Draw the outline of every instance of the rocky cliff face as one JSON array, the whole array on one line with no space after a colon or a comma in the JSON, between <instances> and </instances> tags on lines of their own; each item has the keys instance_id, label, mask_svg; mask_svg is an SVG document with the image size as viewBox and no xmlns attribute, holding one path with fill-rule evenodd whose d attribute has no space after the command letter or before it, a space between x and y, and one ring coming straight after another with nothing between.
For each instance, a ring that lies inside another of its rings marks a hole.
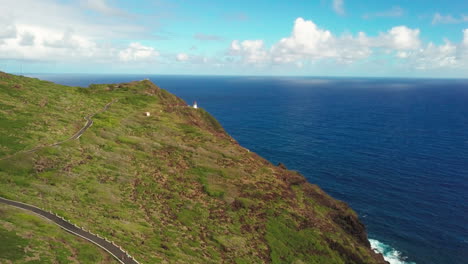
<instances>
[{"instance_id":1,"label":"rocky cliff face","mask_svg":"<svg viewBox=\"0 0 468 264\"><path fill-rule=\"evenodd\" d=\"M34 79L3 74L0 77L0 121L2 125L0 147L0 157L9 157L0 161L0 196L32 204L58 213L92 231L117 242L142 263L386 263L381 256L370 249L365 228L356 215L346 204L330 197L317 186L307 182L303 176L282 166L276 166L241 146L225 132L219 123L204 110L191 108L182 100L146 80L116 85L93 85L87 88L66 87ZM96 112L111 101L116 101L104 112L100 112L93 117L93 125L77 140L72 140L56 146L50 144L67 138L83 126L83 117ZM36 250L39 259L47 254L32 244L30 250ZM38 146L47 146L31 152L24 151ZM65 242L63 247L70 248Z\"/></svg>"}]
</instances>

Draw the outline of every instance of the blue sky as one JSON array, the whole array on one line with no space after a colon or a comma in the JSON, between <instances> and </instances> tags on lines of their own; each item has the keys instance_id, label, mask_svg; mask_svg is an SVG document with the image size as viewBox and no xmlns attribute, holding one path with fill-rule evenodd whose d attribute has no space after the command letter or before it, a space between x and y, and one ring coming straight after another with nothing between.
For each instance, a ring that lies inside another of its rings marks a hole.
<instances>
[{"instance_id":1,"label":"blue sky","mask_svg":"<svg viewBox=\"0 0 468 264\"><path fill-rule=\"evenodd\" d=\"M396 77L445 77L468 78L468 2L464 0L437 1L431 0L360 1L356 0L289 0L222 1L204 0L137 0L131 1L109 0L18 0L14 1L0 0L0 70L9 72L54 73L133 73L166 74L243 75L363 76Z\"/></svg>"}]
</instances>

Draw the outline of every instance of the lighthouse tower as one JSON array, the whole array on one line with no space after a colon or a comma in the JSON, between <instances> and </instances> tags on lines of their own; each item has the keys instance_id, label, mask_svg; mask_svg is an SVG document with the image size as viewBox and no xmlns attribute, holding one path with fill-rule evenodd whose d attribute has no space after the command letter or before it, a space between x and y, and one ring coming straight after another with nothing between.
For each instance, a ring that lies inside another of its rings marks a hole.
<instances>
[{"instance_id":1,"label":"lighthouse tower","mask_svg":"<svg viewBox=\"0 0 468 264\"><path fill-rule=\"evenodd\" d=\"M193 108L196 109L198 108L197 103L198 102L194 101Z\"/></svg>"}]
</instances>

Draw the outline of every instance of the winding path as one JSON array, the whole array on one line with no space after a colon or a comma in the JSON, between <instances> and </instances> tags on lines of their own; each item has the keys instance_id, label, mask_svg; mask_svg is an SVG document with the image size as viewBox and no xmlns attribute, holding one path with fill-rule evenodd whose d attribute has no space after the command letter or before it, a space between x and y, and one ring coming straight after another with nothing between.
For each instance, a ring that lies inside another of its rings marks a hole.
<instances>
[{"instance_id":1,"label":"winding path","mask_svg":"<svg viewBox=\"0 0 468 264\"><path fill-rule=\"evenodd\" d=\"M48 212L34 206L15 201L10 200L0 197L0 203L2 203L22 209L32 212L46 219L51 221L65 230L75 235L83 238L95 244L105 250L121 263L126 264L140 264L120 247L116 245L112 242L108 240L83 229L56 215L50 212Z\"/></svg>"},{"instance_id":2,"label":"winding path","mask_svg":"<svg viewBox=\"0 0 468 264\"><path fill-rule=\"evenodd\" d=\"M92 118L96 115L103 112L107 111L107 110L113 103L117 101L117 99L115 99L105 105L101 110L93 114L83 117L87 121L85 125L78 131L72 136L62 141L51 144L44 146L38 147L40 148L59 145L71 140L75 140L81 137L82 134L89 128L93 125L93 121ZM39 148L35 148L37 149L32 149L35 151ZM31 149L30 151L26 151L28 152L32 152Z\"/></svg>"},{"instance_id":3,"label":"winding path","mask_svg":"<svg viewBox=\"0 0 468 264\"><path fill-rule=\"evenodd\" d=\"M48 147L57 146L69 141L78 139L87 129L93 125L93 122L92 117L100 113L107 111L107 110L113 103L117 101L117 99L115 99L105 105L100 111L96 112L95 113L84 117L85 121L86 119L86 124L78 131L75 134L68 138L64 140L50 144L35 147L35 148L28 150L22 151L0 158L0 160L2 160L10 158L20 153L30 153L35 152L43 148Z\"/></svg>"},{"instance_id":4,"label":"winding path","mask_svg":"<svg viewBox=\"0 0 468 264\"><path fill-rule=\"evenodd\" d=\"M61 217L51 212L48 212L37 207L16 201L11 200L0 197L0 203L6 204L18 208L32 212L46 219L51 221L65 230L75 235L85 239L97 245L109 253L122 264L140 264L136 260L120 247L108 240L81 228L73 224ZM39 146L27 151L20 151L26 153L30 153L46 147L56 146L71 140L77 140L87 129L93 125L92 117L93 117L97 114L107 111L110 105L117 101L115 98L114 100L108 103L99 111L84 118L87 122L81 129L72 136L62 141L42 146ZM19 152L12 155L5 157L0 160L9 158L21 152Z\"/></svg>"}]
</instances>

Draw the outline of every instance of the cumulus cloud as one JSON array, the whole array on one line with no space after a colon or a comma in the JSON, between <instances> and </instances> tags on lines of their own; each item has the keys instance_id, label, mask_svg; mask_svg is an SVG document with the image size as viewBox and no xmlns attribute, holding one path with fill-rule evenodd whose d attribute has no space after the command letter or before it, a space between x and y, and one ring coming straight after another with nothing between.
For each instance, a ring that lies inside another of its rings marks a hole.
<instances>
[{"instance_id":1,"label":"cumulus cloud","mask_svg":"<svg viewBox=\"0 0 468 264\"><path fill-rule=\"evenodd\" d=\"M268 57L268 53L265 49L263 40L245 40L241 42L234 40L231 44L230 55L241 56L245 63L257 64L266 62L269 58Z\"/></svg>"},{"instance_id":2,"label":"cumulus cloud","mask_svg":"<svg viewBox=\"0 0 468 264\"><path fill-rule=\"evenodd\" d=\"M338 14L343 15L345 14L344 5L344 0L333 0L332 7L333 5L333 10Z\"/></svg>"},{"instance_id":3,"label":"cumulus cloud","mask_svg":"<svg viewBox=\"0 0 468 264\"><path fill-rule=\"evenodd\" d=\"M274 62L292 62L301 59L313 60L326 59L332 59L344 63L350 63L355 60L369 56L372 52L370 48L371 40L361 31L357 36L347 35L339 37L334 36L329 30L321 29L312 21L308 21L298 17L295 22L291 36L282 39L272 47L271 52Z\"/></svg>"},{"instance_id":4,"label":"cumulus cloud","mask_svg":"<svg viewBox=\"0 0 468 264\"><path fill-rule=\"evenodd\" d=\"M328 30L320 28L312 21L301 18L297 18L290 36L282 39L271 47L267 52L262 41L258 40L254 41L233 41L231 47L231 51L238 51L236 55L242 55L246 61L253 63L259 61L263 62L267 60L277 63L283 63L296 62L300 60L311 60L332 59L342 63L351 63L357 60L369 57L372 53L374 48L383 48L400 51L411 50L420 48L419 29L412 29L405 26L401 26L395 27L384 33L376 37L368 37L365 33L361 32L354 36L349 34L337 37Z\"/></svg>"},{"instance_id":5,"label":"cumulus cloud","mask_svg":"<svg viewBox=\"0 0 468 264\"><path fill-rule=\"evenodd\" d=\"M468 68L468 30L464 30L464 41L458 44L450 42L449 40L445 40L443 44L438 45L431 42L424 45L420 43L411 49L397 49L396 55L399 59L403 60L405 65L411 69L415 69L423 71L443 69L459 69ZM411 45L409 45L405 47L411 47Z\"/></svg>"},{"instance_id":6,"label":"cumulus cloud","mask_svg":"<svg viewBox=\"0 0 468 264\"><path fill-rule=\"evenodd\" d=\"M432 43L427 44L427 46L419 50L409 53L405 58L406 62L412 65L414 69L424 70L444 68L454 68L458 67L463 66L464 63L458 55L457 46L447 40L443 45L436 45Z\"/></svg>"},{"instance_id":7,"label":"cumulus cloud","mask_svg":"<svg viewBox=\"0 0 468 264\"><path fill-rule=\"evenodd\" d=\"M311 56L330 57L336 56L336 51L328 48L335 41L330 31L318 28L316 24L311 21L307 21L302 18L297 18L291 36L286 38L281 39L274 49L281 53L292 53L306 54Z\"/></svg>"},{"instance_id":8,"label":"cumulus cloud","mask_svg":"<svg viewBox=\"0 0 468 264\"><path fill-rule=\"evenodd\" d=\"M262 40L246 40L242 41L236 40L232 41L228 54L233 57L235 61L243 63L262 65L289 64L302 67L308 63L321 62L333 62L341 64L350 64L372 58L372 54L379 55L392 56L403 64L410 66L414 69L423 70L428 70L441 68L450 69L455 68L468 67L468 29L463 30L463 41L459 44L455 44L449 41L439 45L433 43L423 44L420 38L420 30L403 26L396 26L376 36L369 36L360 31L357 35L348 34L337 36L330 31L319 27L312 21L297 18L290 36L281 39L270 47L266 47Z\"/></svg>"},{"instance_id":9,"label":"cumulus cloud","mask_svg":"<svg viewBox=\"0 0 468 264\"><path fill-rule=\"evenodd\" d=\"M119 56L120 60L125 62L136 61L144 61L153 60L157 57L159 56L159 52L154 49L154 48L142 45L142 44L136 42L130 44L129 47L119 52Z\"/></svg>"},{"instance_id":10,"label":"cumulus cloud","mask_svg":"<svg viewBox=\"0 0 468 264\"><path fill-rule=\"evenodd\" d=\"M440 24L455 24L459 23L468 22L468 16L464 15L462 15L458 18L454 17L451 15L450 14L446 15L442 15L439 13L435 13L432 22L433 25Z\"/></svg>"},{"instance_id":11,"label":"cumulus cloud","mask_svg":"<svg viewBox=\"0 0 468 264\"><path fill-rule=\"evenodd\" d=\"M372 48L372 39L363 32L359 32L357 36L347 35L338 38L337 42L335 47L339 56L336 58L338 62L343 63L349 64L362 59L368 58L373 53Z\"/></svg>"},{"instance_id":12,"label":"cumulus cloud","mask_svg":"<svg viewBox=\"0 0 468 264\"><path fill-rule=\"evenodd\" d=\"M421 42L419 37L420 31L419 29L412 29L405 26L398 26L394 27L385 33L380 35L376 40L376 46L386 47L386 48L398 50L408 50L420 48Z\"/></svg>"}]
</instances>

